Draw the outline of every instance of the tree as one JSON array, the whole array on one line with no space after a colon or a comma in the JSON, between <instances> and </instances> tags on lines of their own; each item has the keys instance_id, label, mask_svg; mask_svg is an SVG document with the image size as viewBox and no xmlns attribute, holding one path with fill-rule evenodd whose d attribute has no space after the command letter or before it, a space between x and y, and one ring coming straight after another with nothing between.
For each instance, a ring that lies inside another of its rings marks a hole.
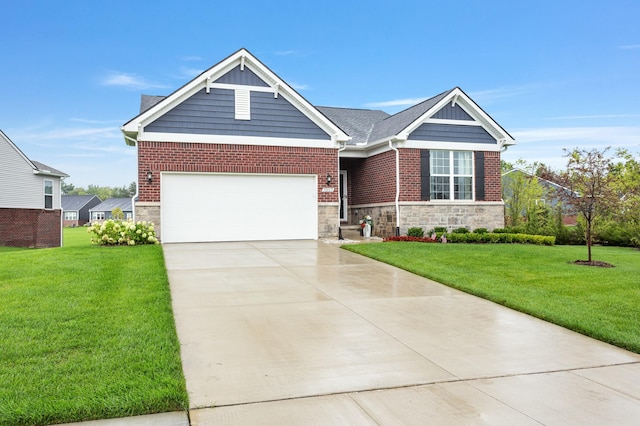
<instances>
[{"instance_id":1,"label":"tree","mask_svg":"<svg viewBox=\"0 0 640 426\"><path fill-rule=\"evenodd\" d=\"M111 211L111 215L114 220L123 220L124 218L124 213L121 208L117 207Z\"/></svg>"},{"instance_id":2,"label":"tree","mask_svg":"<svg viewBox=\"0 0 640 426\"><path fill-rule=\"evenodd\" d=\"M61 188L62 194L67 195L71 195L75 189L74 185L65 181L65 178L61 178Z\"/></svg>"},{"instance_id":3,"label":"tree","mask_svg":"<svg viewBox=\"0 0 640 426\"><path fill-rule=\"evenodd\" d=\"M558 196L563 199L572 211L583 218L585 223L585 238L588 251L588 258L587 262L590 266L595 264L592 258L593 232L596 220L612 210L617 201L617 194L612 190L614 174L609 173L613 161L607 154L610 147L601 150L595 149L590 150L575 148L570 151L564 149L565 155L568 159L566 171L562 172L559 176L562 185L568 189L559 191Z\"/></svg>"},{"instance_id":4,"label":"tree","mask_svg":"<svg viewBox=\"0 0 640 426\"><path fill-rule=\"evenodd\" d=\"M530 172L536 170L537 164L529 165L523 160L518 160L516 163L517 168L504 176L503 197L505 201L506 217L508 224L512 226L520 226L524 221L525 217L529 217L538 206L538 201L544 196L544 189L540 184L538 179Z\"/></svg>"}]
</instances>

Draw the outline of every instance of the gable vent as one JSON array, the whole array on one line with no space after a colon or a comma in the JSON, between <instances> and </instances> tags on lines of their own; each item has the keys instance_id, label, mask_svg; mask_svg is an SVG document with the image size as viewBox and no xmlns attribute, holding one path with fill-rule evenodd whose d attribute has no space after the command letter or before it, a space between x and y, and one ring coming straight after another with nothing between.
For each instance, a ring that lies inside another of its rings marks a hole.
<instances>
[{"instance_id":1,"label":"gable vent","mask_svg":"<svg viewBox=\"0 0 640 426\"><path fill-rule=\"evenodd\" d=\"M235 89L235 120L251 120L250 107L250 89Z\"/></svg>"}]
</instances>

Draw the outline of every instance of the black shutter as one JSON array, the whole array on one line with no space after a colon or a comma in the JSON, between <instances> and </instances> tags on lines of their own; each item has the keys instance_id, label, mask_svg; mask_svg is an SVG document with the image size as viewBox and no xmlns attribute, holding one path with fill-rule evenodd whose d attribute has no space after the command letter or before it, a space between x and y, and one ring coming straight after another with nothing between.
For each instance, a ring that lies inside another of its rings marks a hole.
<instances>
[{"instance_id":1,"label":"black shutter","mask_svg":"<svg viewBox=\"0 0 640 426\"><path fill-rule=\"evenodd\" d=\"M421 200L430 201L430 150L420 150L421 162Z\"/></svg>"},{"instance_id":2,"label":"black shutter","mask_svg":"<svg viewBox=\"0 0 640 426\"><path fill-rule=\"evenodd\" d=\"M485 201L485 182L484 159L484 152L475 152L475 193L477 201Z\"/></svg>"}]
</instances>

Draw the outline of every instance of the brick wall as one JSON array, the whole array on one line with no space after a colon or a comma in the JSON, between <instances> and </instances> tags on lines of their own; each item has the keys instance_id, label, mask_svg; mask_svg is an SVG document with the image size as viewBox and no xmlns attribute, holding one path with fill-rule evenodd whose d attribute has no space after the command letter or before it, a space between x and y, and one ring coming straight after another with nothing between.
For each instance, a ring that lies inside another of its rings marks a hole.
<instances>
[{"instance_id":1,"label":"brick wall","mask_svg":"<svg viewBox=\"0 0 640 426\"><path fill-rule=\"evenodd\" d=\"M395 152L390 151L363 159L357 159L347 158L343 159L341 163L343 168L347 170L349 205L368 204L395 201Z\"/></svg>"},{"instance_id":2,"label":"brick wall","mask_svg":"<svg viewBox=\"0 0 640 426\"><path fill-rule=\"evenodd\" d=\"M500 152L484 152L485 183L485 201L501 201L502 199L501 172L500 161Z\"/></svg>"},{"instance_id":3,"label":"brick wall","mask_svg":"<svg viewBox=\"0 0 640 426\"><path fill-rule=\"evenodd\" d=\"M0 245L8 246L38 248L59 247L61 240L61 210L19 209L14 209L0 208Z\"/></svg>"},{"instance_id":4,"label":"brick wall","mask_svg":"<svg viewBox=\"0 0 640 426\"><path fill-rule=\"evenodd\" d=\"M338 202L338 192L322 192L322 188L326 187L326 175L331 174L333 181L332 186L337 186L338 178L338 158L337 149L226 144L147 142L141 141L138 146L139 202L160 202L160 171L224 173L289 174L318 174L318 202ZM153 174L153 182L147 183L147 173L150 169Z\"/></svg>"}]
</instances>

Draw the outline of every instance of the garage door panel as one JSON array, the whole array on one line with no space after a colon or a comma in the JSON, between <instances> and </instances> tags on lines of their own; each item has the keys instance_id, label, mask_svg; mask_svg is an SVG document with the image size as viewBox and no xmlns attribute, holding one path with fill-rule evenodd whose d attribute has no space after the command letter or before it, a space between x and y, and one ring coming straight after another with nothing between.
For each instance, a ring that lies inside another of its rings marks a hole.
<instances>
[{"instance_id":1,"label":"garage door panel","mask_svg":"<svg viewBox=\"0 0 640 426\"><path fill-rule=\"evenodd\" d=\"M233 241L296 239L317 239L317 179L315 175L259 175L237 174L183 174L163 173L162 178L161 189L161 218L162 240L166 242Z\"/></svg>"}]
</instances>

